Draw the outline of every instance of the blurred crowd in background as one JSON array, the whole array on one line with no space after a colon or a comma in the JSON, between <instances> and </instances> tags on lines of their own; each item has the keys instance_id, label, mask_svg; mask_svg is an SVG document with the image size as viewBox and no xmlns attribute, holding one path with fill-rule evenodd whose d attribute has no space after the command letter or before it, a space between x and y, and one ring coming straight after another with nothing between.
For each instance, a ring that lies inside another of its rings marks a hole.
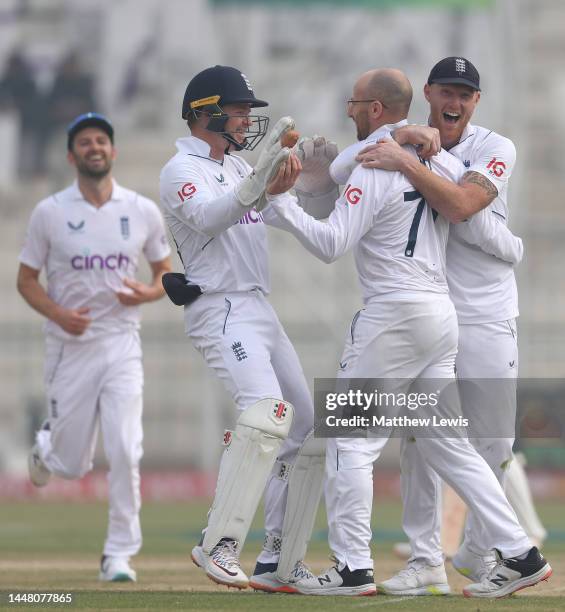
<instances>
[{"instance_id":1,"label":"blurred crowd in background","mask_svg":"<svg viewBox=\"0 0 565 612\"><path fill-rule=\"evenodd\" d=\"M118 154L115 174L119 181L158 201L158 171L173 151L175 138L187 133L179 114L184 87L196 72L216 63L238 66L248 75L258 96L271 102L268 110L272 119L291 113L303 134L321 133L345 146L355 139L353 124L346 117L345 104L357 75L370 68L392 66L404 69L414 85L414 99L410 119L417 124L426 122L426 105L421 92L431 66L443 56L464 55L480 70L483 96L474 120L513 139L518 151L518 164L510 186L511 229L524 239L526 258L517 271L520 295L520 369L524 382L521 405L529 411L522 446L533 465L565 467L562 377L565 370L565 280L562 269L565 214L558 195L565 186L560 149L565 134L563 68L565 4L557 0L241 0L4 0L0 1L0 288L3 296L0 318L0 471L23 472L30 436L43 414L41 318L24 306L15 289L17 258L29 214L37 201L65 185L71 176L66 165L65 126L82 111L105 112L115 125ZM208 468L217 464L222 429L233 424L230 403L183 336L182 312L165 301L148 306L144 316L146 465ZM351 258L328 267L305 256L292 237L274 231L271 236L273 301L302 360L308 380L334 376L344 334L360 300ZM226 411L206 410L210 403L222 403Z\"/></svg>"}]
</instances>

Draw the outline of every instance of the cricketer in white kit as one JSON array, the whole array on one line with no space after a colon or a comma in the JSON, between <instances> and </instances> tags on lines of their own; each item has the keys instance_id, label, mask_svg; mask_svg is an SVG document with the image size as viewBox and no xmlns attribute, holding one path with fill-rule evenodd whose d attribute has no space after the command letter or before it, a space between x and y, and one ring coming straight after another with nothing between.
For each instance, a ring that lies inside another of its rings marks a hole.
<instances>
[{"instance_id":1,"label":"cricketer in white kit","mask_svg":"<svg viewBox=\"0 0 565 612\"><path fill-rule=\"evenodd\" d=\"M321 493L324 449L318 440L306 440L313 427L313 404L304 374L295 351L266 296L270 293L266 224L278 218L271 210L260 210L265 188L286 190L291 186L271 178L280 159L286 159L291 151L280 146L280 135L295 124L289 117L279 121L269 136L255 169L231 152L255 146L266 133L265 117L249 114L251 108L268 104L256 98L246 77L236 68L215 65L194 76L187 88L183 105L183 117L188 120L192 135L176 141L178 151L161 170L161 204L184 266L186 279L203 292L196 300L186 304L184 314L186 332L207 363L228 390L241 414L221 463L216 494L202 542L193 548L192 559L215 582L241 588L250 586L265 591L295 592L291 581L310 573L301 564L312 525L302 520L302 503L317 504ZM265 494L265 542L251 579L240 568L239 555L263 490Z\"/></svg>"},{"instance_id":2,"label":"cricketer in white kit","mask_svg":"<svg viewBox=\"0 0 565 612\"><path fill-rule=\"evenodd\" d=\"M66 479L79 479L91 469L99 428L109 466L109 526L104 546L100 579L105 580L136 580L135 572L129 566L129 558L139 551L142 541L139 514L141 502L139 464L142 453L142 401L143 377L139 304L162 297L161 275L169 269L169 247L161 214L155 202L117 184L111 177L110 170L114 155L112 125L101 115L91 113L78 117L71 125L68 133L69 153L78 169L78 182L42 201L33 210L20 258L18 288L29 304L47 317L45 375L48 414L30 457L30 475L35 485L45 485L51 473ZM153 276L152 286L134 280L142 253L151 265ZM37 280L42 269L46 271L47 287L46 292Z\"/></svg>"},{"instance_id":3,"label":"cricketer in white kit","mask_svg":"<svg viewBox=\"0 0 565 612\"><path fill-rule=\"evenodd\" d=\"M454 367L457 348L457 318L448 294L445 256L449 224L446 218L437 215L402 174L371 170L357 166L327 223L316 221L302 210L291 196L284 194L266 197L286 226L313 255L330 263L352 247L366 306L355 319L342 356L340 376L351 378L422 380L427 378L442 379L447 387L454 379ZM299 592L311 594L360 595L375 592L370 551L372 491L372 466L388 438L337 438L328 440L326 468L326 501L328 512L330 545L337 561L336 566L317 578L298 581ZM550 576L551 568L530 544L492 471L466 438L416 436L415 443L423 460L456 490L482 522L489 548L496 548L504 561L496 567L508 570L496 591L481 583L467 588L464 593L470 596L497 597L534 584ZM360 139L383 125L393 124L406 117L411 98L411 86L402 72L392 70L378 70L363 74L355 85L348 115L356 122ZM431 163L432 171L452 181L458 181L465 169L457 159L443 151ZM438 594L450 592L442 565L431 588ZM370 105L356 108L355 102Z\"/></svg>"},{"instance_id":4,"label":"cricketer in white kit","mask_svg":"<svg viewBox=\"0 0 565 612\"><path fill-rule=\"evenodd\" d=\"M523 251L522 242L506 228L508 218L507 187L516 159L515 147L510 140L492 131L468 123L480 97L479 74L475 67L465 58L449 57L438 62L432 69L424 92L430 104L430 125L438 128L442 145L463 162L466 170L460 186L454 186L425 171L393 143L385 143L363 153L357 159L367 166L403 171L437 209L449 215L455 211L455 222L470 217L467 222L452 224L447 247L447 276L451 296L457 311L459 326L459 344L456 364L463 408L474 432L473 443L503 485L513 454L518 356L515 318L518 314L517 291L513 267L520 262ZM423 583L427 567L443 566L443 555L439 540L440 504L439 479L422 461L417 447L408 438L403 441L401 457L402 490L404 503L403 526L410 539L412 555L408 566L414 568L410 580L422 579L421 594L429 594ZM463 544L453 559L454 567L476 583L485 577L496 563L478 518L471 512L468 517ZM543 530L530 503L519 500L516 509L529 508L529 512L520 512L521 522L528 533L543 540ZM408 582L399 575L381 584L384 591L391 594L404 594ZM402 142L411 140L413 128L409 126L396 131L395 138Z\"/></svg>"}]
</instances>

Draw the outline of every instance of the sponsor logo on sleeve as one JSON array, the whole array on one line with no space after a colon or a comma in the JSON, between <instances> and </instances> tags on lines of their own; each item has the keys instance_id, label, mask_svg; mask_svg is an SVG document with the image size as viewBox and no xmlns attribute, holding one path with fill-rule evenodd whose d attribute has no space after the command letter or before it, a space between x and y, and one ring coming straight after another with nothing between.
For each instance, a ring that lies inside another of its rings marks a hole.
<instances>
[{"instance_id":1,"label":"sponsor logo on sleeve","mask_svg":"<svg viewBox=\"0 0 565 612\"><path fill-rule=\"evenodd\" d=\"M489 174L493 175L497 177L501 177L504 173L506 169L506 164L502 161L498 160L494 156L488 164L487 169L489 170Z\"/></svg>"},{"instance_id":2,"label":"sponsor logo on sleeve","mask_svg":"<svg viewBox=\"0 0 565 612\"><path fill-rule=\"evenodd\" d=\"M186 200L190 200L193 197L197 190L195 185L192 183L185 183L182 187L177 193L179 197L180 201L184 203Z\"/></svg>"},{"instance_id":3,"label":"sponsor logo on sleeve","mask_svg":"<svg viewBox=\"0 0 565 612\"><path fill-rule=\"evenodd\" d=\"M347 202L352 205L356 205L360 200L363 192L360 188L354 187L350 184L348 184L344 192L344 196Z\"/></svg>"}]
</instances>

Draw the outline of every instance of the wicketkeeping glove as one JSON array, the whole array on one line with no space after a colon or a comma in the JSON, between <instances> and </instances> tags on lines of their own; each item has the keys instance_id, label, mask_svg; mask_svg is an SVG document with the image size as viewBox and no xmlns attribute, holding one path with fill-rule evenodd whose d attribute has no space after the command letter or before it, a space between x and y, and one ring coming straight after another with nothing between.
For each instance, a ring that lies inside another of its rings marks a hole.
<instances>
[{"instance_id":1,"label":"wicketkeeping glove","mask_svg":"<svg viewBox=\"0 0 565 612\"><path fill-rule=\"evenodd\" d=\"M329 167L338 154L337 145L333 142L329 142L323 137L314 136L313 138L307 137L301 138L296 147L296 154L302 165L302 170L294 186L299 205L310 215L317 219L323 219L328 217L334 208L335 202L339 197L339 188L333 181L329 173Z\"/></svg>"},{"instance_id":2,"label":"wicketkeeping glove","mask_svg":"<svg viewBox=\"0 0 565 612\"><path fill-rule=\"evenodd\" d=\"M266 201L262 196L268 183L278 170L281 163L286 162L290 154L290 149L281 146L280 139L283 133L294 128L296 122L290 117L282 117L275 125L267 137L265 145L251 174L238 184L235 190L236 196L242 206L249 207L254 206L258 212L264 208Z\"/></svg>"}]
</instances>

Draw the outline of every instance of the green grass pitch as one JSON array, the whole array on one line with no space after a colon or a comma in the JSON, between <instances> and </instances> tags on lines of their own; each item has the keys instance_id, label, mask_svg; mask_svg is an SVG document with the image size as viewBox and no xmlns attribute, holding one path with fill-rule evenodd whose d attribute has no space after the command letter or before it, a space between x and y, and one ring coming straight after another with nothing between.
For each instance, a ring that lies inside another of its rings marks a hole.
<instances>
[{"instance_id":1,"label":"green grass pitch","mask_svg":"<svg viewBox=\"0 0 565 612\"><path fill-rule=\"evenodd\" d=\"M149 610L282 611L391 609L395 610L474 611L538 610L549 611L565 610L565 536L562 519L562 504L557 502L540 504L538 509L552 536L543 550L555 570L551 580L507 599L495 601L469 600L459 595L466 580L447 567L453 596L412 598L379 596L366 598L308 597L293 595L267 595L250 591L240 592L213 585L190 561L190 549L196 542L208 506L203 503L145 503L142 513L144 544L142 551L132 562L138 573L138 583L99 583L97 579L98 563L106 526L106 504L53 503L30 501L26 502L3 502L0 506L0 610L12 610L27 606L9 603L9 593L48 592L73 593L73 603L66 606L32 606L36 609L92 609L105 610L142 609ZM375 572L377 581L389 577L404 565L391 554L391 544L401 538L399 502L376 498L373 520ZM325 538L325 515L321 510L307 559L313 570L320 571L330 566L329 551ZM260 521L256 519L242 558L244 569L250 574L261 543Z\"/></svg>"}]
</instances>

